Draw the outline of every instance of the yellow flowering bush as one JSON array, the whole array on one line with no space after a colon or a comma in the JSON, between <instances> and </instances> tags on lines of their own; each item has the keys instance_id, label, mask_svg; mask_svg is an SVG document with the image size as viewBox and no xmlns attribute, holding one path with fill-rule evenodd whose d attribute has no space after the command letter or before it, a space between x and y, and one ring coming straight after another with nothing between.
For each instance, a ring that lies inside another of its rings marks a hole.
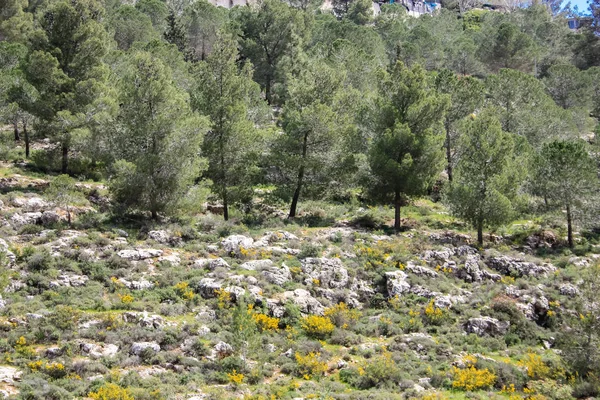
<instances>
[{"instance_id":1,"label":"yellow flowering bush","mask_svg":"<svg viewBox=\"0 0 600 400\"><path fill-rule=\"evenodd\" d=\"M180 282L174 286L174 288L180 297L181 297L186 300L191 300L195 297L195 293L189 287L189 286L188 282Z\"/></svg>"},{"instance_id":2,"label":"yellow flowering bush","mask_svg":"<svg viewBox=\"0 0 600 400\"><path fill-rule=\"evenodd\" d=\"M215 289L215 293L218 301L218 307L219 309L223 309L228 308L231 302L231 294L223 288L219 288L221 289Z\"/></svg>"},{"instance_id":3,"label":"yellow flowering bush","mask_svg":"<svg viewBox=\"0 0 600 400\"><path fill-rule=\"evenodd\" d=\"M123 294L125 295L119 294L118 293L119 300L120 298L121 303L126 304L130 304L134 301L134 297L132 295L128 294Z\"/></svg>"},{"instance_id":4,"label":"yellow flowering bush","mask_svg":"<svg viewBox=\"0 0 600 400\"><path fill-rule=\"evenodd\" d=\"M441 325L447 317L447 311L435 306L433 298L432 298L425 308L423 313L423 317L425 322L430 325Z\"/></svg>"},{"instance_id":5,"label":"yellow flowering bush","mask_svg":"<svg viewBox=\"0 0 600 400\"><path fill-rule=\"evenodd\" d=\"M278 329L279 323L279 319L274 317L270 317L264 314L259 313L251 315L256 324L258 328L261 332L268 331L274 331Z\"/></svg>"},{"instance_id":6,"label":"yellow flowering bush","mask_svg":"<svg viewBox=\"0 0 600 400\"><path fill-rule=\"evenodd\" d=\"M359 319L361 314L358 310L354 309L350 309L343 301L339 303L326 309L324 313L325 317L329 318L332 323L337 327L345 329L355 324Z\"/></svg>"},{"instance_id":7,"label":"yellow flowering bush","mask_svg":"<svg viewBox=\"0 0 600 400\"><path fill-rule=\"evenodd\" d=\"M107 383L107 384L98 389L96 392L92 392L88 393L88 397L94 400L134 400L134 397L130 395L129 390L121 387L113 383Z\"/></svg>"},{"instance_id":8,"label":"yellow flowering bush","mask_svg":"<svg viewBox=\"0 0 600 400\"><path fill-rule=\"evenodd\" d=\"M452 371L454 378L452 384L453 388L466 391L472 391L491 387L496 382L496 376L486 368L487 369L477 369L472 365L463 369L453 367Z\"/></svg>"},{"instance_id":9,"label":"yellow flowering bush","mask_svg":"<svg viewBox=\"0 0 600 400\"><path fill-rule=\"evenodd\" d=\"M309 336L320 338L326 337L332 333L335 327L329 318L315 315L310 315L301 319L301 326L305 333Z\"/></svg>"},{"instance_id":10,"label":"yellow flowering bush","mask_svg":"<svg viewBox=\"0 0 600 400\"><path fill-rule=\"evenodd\" d=\"M227 375L229 382L237 386L238 385L242 384L245 378L244 374L240 373L239 373L234 369L231 373L227 373Z\"/></svg>"},{"instance_id":11,"label":"yellow flowering bush","mask_svg":"<svg viewBox=\"0 0 600 400\"><path fill-rule=\"evenodd\" d=\"M311 352L304 356L296 352L295 354L295 358L297 365L297 374L307 380L311 379L314 376L320 376L324 374L327 370L327 363L321 360L321 352Z\"/></svg>"},{"instance_id":12,"label":"yellow flowering bush","mask_svg":"<svg viewBox=\"0 0 600 400\"><path fill-rule=\"evenodd\" d=\"M519 362L518 364L526 369L528 374L529 378L538 380L546 378L550 376L550 368L545 364L540 356L536 354L532 353L527 353L524 359Z\"/></svg>"}]
</instances>

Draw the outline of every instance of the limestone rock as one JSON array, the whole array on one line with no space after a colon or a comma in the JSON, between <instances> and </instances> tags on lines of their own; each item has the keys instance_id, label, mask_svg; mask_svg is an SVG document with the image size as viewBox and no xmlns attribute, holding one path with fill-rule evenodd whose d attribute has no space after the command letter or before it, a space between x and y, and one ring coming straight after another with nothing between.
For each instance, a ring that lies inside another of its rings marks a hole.
<instances>
[{"instance_id":1,"label":"limestone rock","mask_svg":"<svg viewBox=\"0 0 600 400\"><path fill-rule=\"evenodd\" d=\"M133 343L130 350L131 354L138 355L142 354L143 350L150 349L154 351L154 352L158 352L160 351L160 347L158 343L154 342L136 342L134 343Z\"/></svg>"},{"instance_id":2,"label":"limestone rock","mask_svg":"<svg viewBox=\"0 0 600 400\"><path fill-rule=\"evenodd\" d=\"M254 242L252 238L242 235L231 235L221 241L221 245L226 252L230 254L234 254L239 255L241 247L247 249L252 247Z\"/></svg>"},{"instance_id":3,"label":"limestone rock","mask_svg":"<svg viewBox=\"0 0 600 400\"><path fill-rule=\"evenodd\" d=\"M500 321L494 318L488 317L480 317L478 318L471 318L464 324L464 328L467 333L472 333L476 334L480 336L486 335L494 336L503 335L507 332L511 322L505 321Z\"/></svg>"},{"instance_id":4,"label":"limestone rock","mask_svg":"<svg viewBox=\"0 0 600 400\"><path fill-rule=\"evenodd\" d=\"M321 287L330 288L342 288L347 286L348 282L348 273L346 269L339 258L304 258L301 262L303 272L308 275L307 284L311 283L310 281L318 280Z\"/></svg>"},{"instance_id":5,"label":"limestone rock","mask_svg":"<svg viewBox=\"0 0 600 400\"><path fill-rule=\"evenodd\" d=\"M406 280L408 275L402 271L392 271L385 273L386 281L386 285L388 296L391 298L396 296L400 296L410 290L410 284Z\"/></svg>"},{"instance_id":6,"label":"limestone rock","mask_svg":"<svg viewBox=\"0 0 600 400\"><path fill-rule=\"evenodd\" d=\"M293 291L285 291L282 295L285 300L290 300L294 302L299 308L302 313L306 314L310 314L323 315L324 311L324 307L318 300L311 296L307 290L301 289L297 289Z\"/></svg>"},{"instance_id":7,"label":"limestone rock","mask_svg":"<svg viewBox=\"0 0 600 400\"><path fill-rule=\"evenodd\" d=\"M505 256L500 256L498 257L490 257L487 263L489 267L505 275L518 276L518 277L527 276L545 276L556 271L556 267L550 264L538 265L532 262L527 262L523 260Z\"/></svg>"},{"instance_id":8,"label":"limestone rock","mask_svg":"<svg viewBox=\"0 0 600 400\"><path fill-rule=\"evenodd\" d=\"M230 267L228 263L222 258L202 258L194 261L192 266L197 269L206 268L211 271L217 268L225 268L229 269Z\"/></svg>"},{"instance_id":9,"label":"limestone rock","mask_svg":"<svg viewBox=\"0 0 600 400\"><path fill-rule=\"evenodd\" d=\"M263 259L265 260L256 260L248 261L244 263L239 267L246 270L260 270L266 268L268 268L274 266L274 264L271 260L267 259Z\"/></svg>"}]
</instances>

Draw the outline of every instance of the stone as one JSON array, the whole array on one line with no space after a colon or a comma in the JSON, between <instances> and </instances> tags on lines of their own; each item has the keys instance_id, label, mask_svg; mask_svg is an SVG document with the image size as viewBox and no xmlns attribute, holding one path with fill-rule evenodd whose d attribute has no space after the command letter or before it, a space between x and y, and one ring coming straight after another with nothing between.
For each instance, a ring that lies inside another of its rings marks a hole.
<instances>
[{"instance_id":1,"label":"stone","mask_svg":"<svg viewBox=\"0 0 600 400\"><path fill-rule=\"evenodd\" d=\"M61 218L60 218L59 214L53 211L44 211L41 216L41 222L43 226L51 225L55 224L59 222Z\"/></svg>"},{"instance_id":2,"label":"stone","mask_svg":"<svg viewBox=\"0 0 600 400\"><path fill-rule=\"evenodd\" d=\"M231 235L221 241L221 245L225 251L229 254L233 254L238 255L240 254L240 249L243 248L247 249L253 247L254 242L252 238L242 235Z\"/></svg>"},{"instance_id":3,"label":"stone","mask_svg":"<svg viewBox=\"0 0 600 400\"><path fill-rule=\"evenodd\" d=\"M50 287L56 288L57 287L81 287L86 285L89 279L86 275L79 275L71 274L73 275L62 274L64 275L59 275L57 279L49 283Z\"/></svg>"},{"instance_id":4,"label":"stone","mask_svg":"<svg viewBox=\"0 0 600 400\"><path fill-rule=\"evenodd\" d=\"M46 349L45 353L46 357L51 358L55 358L59 357L63 355L63 352L61 348L57 347L50 347Z\"/></svg>"},{"instance_id":5,"label":"stone","mask_svg":"<svg viewBox=\"0 0 600 400\"><path fill-rule=\"evenodd\" d=\"M213 348L213 349L216 353L216 355L220 358L222 358L233 354L233 350L232 346L225 342L221 341L220 340Z\"/></svg>"},{"instance_id":6,"label":"stone","mask_svg":"<svg viewBox=\"0 0 600 400\"><path fill-rule=\"evenodd\" d=\"M144 350L149 349L150 349L155 352L159 352L160 351L160 347L158 343L154 342L136 342L134 343L133 343L130 350L131 354L137 355L139 356Z\"/></svg>"},{"instance_id":7,"label":"stone","mask_svg":"<svg viewBox=\"0 0 600 400\"><path fill-rule=\"evenodd\" d=\"M306 284L310 284L316 280L319 282L319 286L327 288L342 288L347 286L348 282L348 272L339 258L306 258L301 260L301 267L303 272L308 275L306 282Z\"/></svg>"},{"instance_id":8,"label":"stone","mask_svg":"<svg viewBox=\"0 0 600 400\"><path fill-rule=\"evenodd\" d=\"M20 381L22 376L23 372L14 367L8 366L0 366L0 382L2 382L10 384L14 384L15 382Z\"/></svg>"},{"instance_id":9,"label":"stone","mask_svg":"<svg viewBox=\"0 0 600 400\"><path fill-rule=\"evenodd\" d=\"M206 299L213 298L217 296L216 291L222 289L222 283L213 278L204 278L199 281L198 287L198 291L201 296Z\"/></svg>"},{"instance_id":10,"label":"stone","mask_svg":"<svg viewBox=\"0 0 600 400\"><path fill-rule=\"evenodd\" d=\"M391 271L385 273L387 293L388 293L388 297L392 298L396 296L400 296L410 290L410 284L406 280L408 275L402 271Z\"/></svg>"},{"instance_id":11,"label":"stone","mask_svg":"<svg viewBox=\"0 0 600 400\"><path fill-rule=\"evenodd\" d=\"M216 319L216 315L215 311L206 306L199 309L196 318L200 320L208 322L213 321Z\"/></svg>"},{"instance_id":12,"label":"stone","mask_svg":"<svg viewBox=\"0 0 600 400\"><path fill-rule=\"evenodd\" d=\"M429 268L421 266L416 265L409 261L405 267L405 270L415 274L418 275L426 276L431 278L435 278L438 277L438 273Z\"/></svg>"},{"instance_id":13,"label":"stone","mask_svg":"<svg viewBox=\"0 0 600 400\"><path fill-rule=\"evenodd\" d=\"M578 295L579 294L579 290L576 286L566 283L568 284L562 284L559 288L559 290L560 294L565 295L570 297L574 297Z\"/></svg>"},{"instance_id":14,"label":"stone","mask_svg":"<svg viewBox=\"0 0 600 400\"><path fill-rule=\"evenodd\" d=\"M268 282L276 285L281 286L287 282L291 281L292 277L290 270L284 263L281 267L273 266L262 270L261 273L265 278Z\"/></svg>"},{"instance_id":15,"label":"stone","mask_svg":"<svg viewBox=\"0 0 600 400\"><path fill-rule=\"evenodd\" d=\"M156 231L152 231L148 232L148 238L162 244L168 244L170 241L170 237L169 233L164 230L154 230Z\"/></svg>"},{"instance_id":16,"label":"stone","mask_svg":"<svg viewBox=\"0 0 600 400\"><path fill-rule=\"evenodd\" d=\"M173 266L179 266L181 261L181 259L179 255L175 253L161 256L156 260L160 263L161 262L167 262Z\"/></svg>"},{"instance_id":17,"label":"stone","mask_svg":"<svg viewBox=\"0 0 600 400\"><path fill-rule=\"evenodd\" d=\"M117 253L119 257L130 260L135 261L158 257L162 255L163 251L159 249L125 249L127 250L122 250Z\"/></svg>"},{"instance_id":18,"label":"stone","mask_svg":"<svg viewBox=\"0 0 600 400\"><path fill-rule=\"evenodd\" d=\"M31 212L29 213L25 213L21 214L17 213L12 216L10 220L11 225L15 227L20 227L24 225L33 224L37 224L41 222L42 214L41 212Z\"/></svg>"},{"instance_id":19,"label":"stone","mask_svg":"<svg viewBox=\"0 0 600 400\"><path fill-rule=\"evenodd\" d=\"M217 268L225 268L229 269L230 267L228 263L222 258L202 258L194 261L191 267L198 269L206 268L211 271Z\"/></svg>"},{"instance_id":20,"label":"stone","mask_svg":"<svg viewBox=\"0 0 600 400\"><path fill-rule=\"evenodd\" d=\"M424 253L422 258L429 263L430 266L435 267L442 264L447 263L450 259L455 253L453 249L449 248L443 248L440 250L429 250Z\"/></svg>"},{"instance_id":21,"label":"stone","mask_svg":"<svg viewBox=\"0 0 600 400\"><path fill-rule=\"evenodd\" d=\"M148 281L143 278L137 281L136 280L132 280L130 281L124 278L119 278L118 281L123 284L123 285L129 289L135 290L139 290L150 289L154 287L153 283Z\"/></svg>"},{"instance_id":22,"label":"stone","mask_svg":"<svg viewBox=\"0 0 600 400\"><path fill-rule=\"evenodd\" d=\"M556 271L556 267L550 264L538 265L532 262L527 262L523 260L505 256L501 256L497 257L492 257L488 259L487 263L489 267L505 275L516 276L520 277L525 276L545 276Z\"/></svg>"},{"instance_id":23,"label":"stone","mask_svg":"<svg viewBox=\"0 0 600 400\"><path fill-rule=\"evenodd\" d=\"M256 260L248 261L239 266L241 267L240 268L247 270L260 270L266 268L268 268L274 266L274 264L271 260L267 259L263 259L265 260Z\"/></svg>"},{"instance_id":24,"label":"stone","mask_svg":"<svg viewBox=\"0 0 600 400\"><path fill-rule=\"evenodd\" d=\"M307 290L301 289L296 289L293 291L287 291L282 294L283 299L290 301L297 305L300 310L302 314L310 314L323 315L324 311L324 307L318 300L311 296Z\"/></svg>"},{"instance_id":25,"label":"stone","mask_svg":"<svg viewBox=\"0 0 600 400\"><path fill-rule=\"evenodd\" d=\"M494 336L503 335L507 332L510 325L510 321L500 321L494 318L488 317L481 317L477 318L471 318L464 324L464 328L467 333L473 333L479 336L487 335Z\"/></svg>"}]
</instances>

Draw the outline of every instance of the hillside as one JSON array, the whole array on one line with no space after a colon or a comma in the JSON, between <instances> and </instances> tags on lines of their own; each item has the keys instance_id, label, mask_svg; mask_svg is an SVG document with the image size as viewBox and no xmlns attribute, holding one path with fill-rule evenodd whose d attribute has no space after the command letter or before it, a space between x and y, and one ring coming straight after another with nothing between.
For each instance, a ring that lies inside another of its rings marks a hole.
<instances>
[{"instance_id":1,"label":"hillside","mask_svg":"<svg viewBox=\"0 0 600 400\"><path fill-rule=\"evenodd\" d=\"M317 201L302 206L298 223L288 223L277 208L262 202L263 224L225 223L220 216L209 213L181 222L151 223L145 220L115 219L105 214L105 186L97 183L77 184L82 197L72 208L74 226L68 227L65 207L56 207L47 196L52 176L33 174L19 165L3 164L1 172L3 289L1 305L2 391L8 397L58 399L89 397L103 399L264 399L539 398L566 399L571 389L587 390L566 370L564 329L581 296L581 279L599 256L598 237L579 237L576 255L565 248L564 229L553 230L539 221L518 221L486 240L483 249L474 245L473 234L440 204L423 198L407 209L403 221L406 231L396 235L387 230L359 227L391 221L394 212L387 208L358 209ZM129 388L129 395L116 396L119 387Z\"/></svg>"}]
</instances>

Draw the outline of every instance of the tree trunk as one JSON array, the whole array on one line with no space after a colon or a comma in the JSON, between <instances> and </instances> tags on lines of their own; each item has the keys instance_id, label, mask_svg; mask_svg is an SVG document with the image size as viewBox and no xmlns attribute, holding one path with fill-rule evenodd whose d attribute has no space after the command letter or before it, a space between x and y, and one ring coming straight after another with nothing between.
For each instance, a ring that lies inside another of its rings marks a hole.
<instances>
[{"instance_id":1,"label":"tree trunk","mask_svg":"<svg viewBox=\"0 0 600 400\"><path fill-rule=\"evenodd\" d=\"M68 151L69 149L67 144L63 143L62 146L62 162L61 173L66 174L68 170Z\"/></svg>"},{"instance_id":2,"label":"tree trunk","mask_svg":"<svg viewBox=\"0 0 600 400\"><path fill-rule=\"evenodd\" d=\"M481 221L479 221L477 225L477 238L479 246L483 247L483 222Z\"/></svg>"},{"instance_id":3,"label":"tree trunk","mask_svg":"<svg viewBox=\"0 0 600 400\"><path fill-rule=\"evenodd\" d=\"M70 229L72 226L72 222L70 210L69 206L67 205L66 209L67 213L67 218Z\"/></svg>"},{"instance_id":4,"label":"tree trunk","mask_svg":"<svg viewBox=\"0 0 600 400\"><path fill-rule=\"evenodd\" d=\"M394 228L396 232L399 232L401 228L401 201L400 194L397 190L395 193L394 203L395 209Z\"/></svg>"},{"instance_id":5,"label":"tree trunk","mask_svg":"<svg viewBox=\"0 0 600 400\"><path fill-rule=\"evenodd\" d=\"M270 74L267 74L265 84L265 94L266 100L269 105L271 105L271 78Z\"/></svg>"},{"instance_id":6,"label":"tree trunk","mask_svg":"<svg viewBox=\"0 0 600 400\"><path fill-rule=\"evenodd\" d=\"M15 141L19 141L20 140L20 136L18 126L18 122L16 121L14 122L13 123L14 135L14 139Z\"/></svg>"},{"instance_id":7,"label":"tree trunk","mask_svg":"<svg viewBox=\"0 0 600 400\"><path fill-rule=\"evenodd\" d=\"M29 135L27 129L27 125L25 122L23 125L23 130L25 142L25 157L28 158L29 158L30 152L30 146Z\"/></svg>"},{"instance_id":8,"label":"tree trunk","mask_svg":"<svg viewBox=\"0 0 600 400\"><path fill-rule=\"evenodd\" d=\"M302 159L298 174L297 183L290 208L290 211L288 217L290 219L296 217L296 212L297 206L303 183L303 179L305 172L305 160L307 153L309 132L307 130L304 134L302 146Z\"/></svg>"},{"instance_id":9,"label":"tree trunk","mask_svg":"<svg viewBox=\"0 0 600 400\"><path fill-rule=\"evenodd\" d=\"M290 208L290 210L288 218L293 218L296 216L297 206L302 187L304 172L304 165L302 165L299 170L297 184L293 197Z\"/></svg>"},{"instance_id":10,"label":"tree trunk","mask_svg":"<svg viewBox=\"0 0 600 400\"><path fill-rule=\"evenodd\" d=\"M573 237L572 226L572 217L571 212L570 205L567 205L566 209L567 213L567 218L568 238L568 244L570 248L574 247Z\"/></svg>"},{"instance_id":11,"label":"tree trunk","mask_svg":"<svg viewBox=\"0 0 600 400\"><path fill-rule=\"evenodd\" d=\"M154 209L151 210L151 215L153 220L157 220L158 218L158 214L156 210Z\"/></svg>"},{"instance_id":12,"label":"tree trunk","mask_svg":"<svg viewBox=\"0 0 600 400\"><path fill-rule=\"evenodd\" d=\"M446 124L446 144L445 142L446 147L447 169L448 178L449 182L452 182L453 178L452 173L453 173L452 166L451 143L450 136L450 125L447 121Z\"/></svg>"},{"instance_id":13,"label":"tree trunk","mask_svg":"<svg viewBox=\"0 0 600 400\"><path fill-rule=\"evenodd\" d=\"M222 197L223 203L223 212L224 220L227 221L229 220L228 205L228 198L227 191L226 187L222 187L223 191Z\"/></svg>"}]
</instances>

